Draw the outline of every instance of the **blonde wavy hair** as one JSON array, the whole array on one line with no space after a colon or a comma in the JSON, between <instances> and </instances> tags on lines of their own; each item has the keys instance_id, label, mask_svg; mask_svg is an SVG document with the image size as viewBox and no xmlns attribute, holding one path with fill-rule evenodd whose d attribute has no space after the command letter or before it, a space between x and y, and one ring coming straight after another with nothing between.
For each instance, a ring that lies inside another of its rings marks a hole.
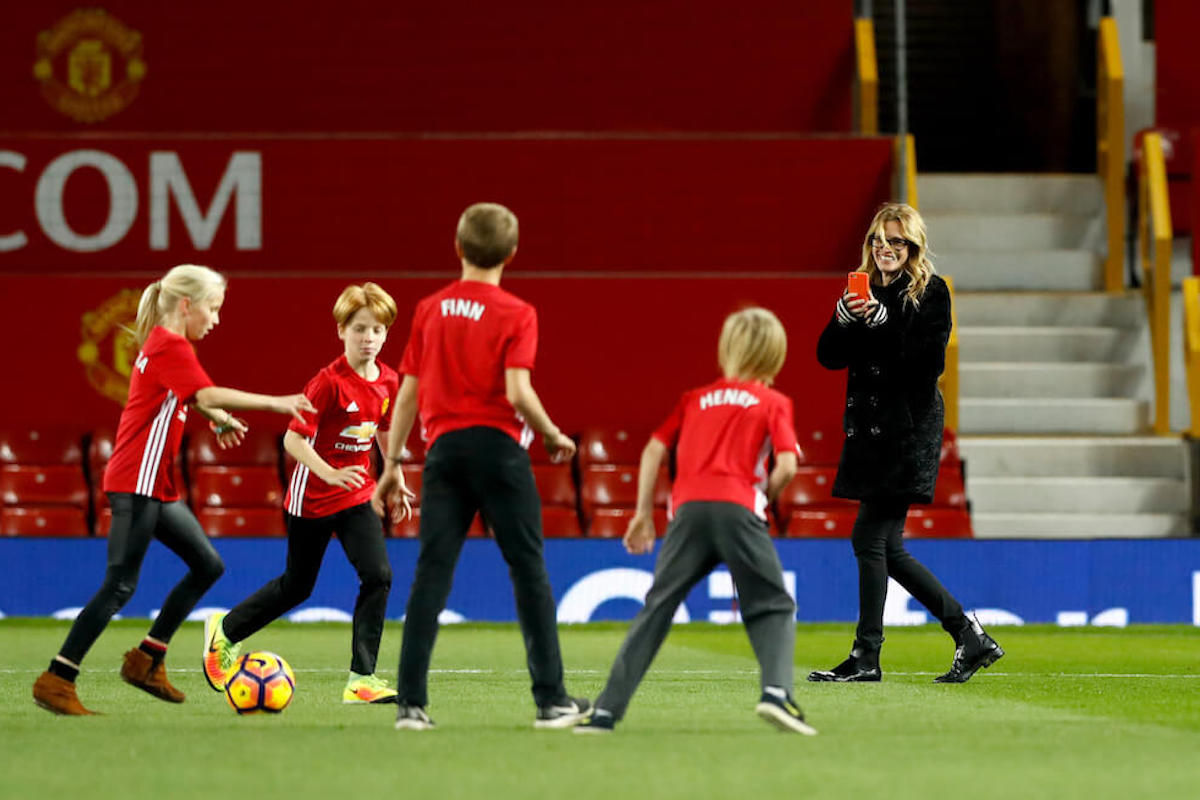
<instances>
[{"instance_id":1,"label":"blonde wavy hair","mask_svg":"<svg viewBox=\"0 0 1200 800\"><path fill-rule=\"evenodd\" d=\"M904 203L887 203L881 207L874 217L864 238L862 246L862 259L857 271L867 273L872 283L876 282L879 271L872 254L871 237L887 238L885 227L888 222L897 222L905 239L909 241L906 261L901 269L910 276L910 282L905 292L905 301L917 307L932 277L936 271L930 257L926 224L917 210Z\"/></svg>"},{"instance_id":2,"label":"blonde wavy hair","mask_svg":"<svg viewBox=\"0 0 1200 800\"><path fill-rule=\"evenodd\" d=\"M760 380L769 385L782 367L787 354L787 337L783 325L774 313L762 307L748 307L729 315L724 322L719 341L718 354L719 364L727 378L746 380Z\"/></svg>"},{"instance_id":3,"label":"blonde wavy hair","mask_svg":"<svg viewBox=\"0 0 1200 800\"><path fill-rule=\"evenodd\" d=\"M174 266L160 279L146 287L139 300L134 333L138 347L142 346L162 317L170 313L182 298L187 298L193 303L200 303L226 288L227 282L224 276L209 267L189 264Z\"/></svg>"}]
</instances>

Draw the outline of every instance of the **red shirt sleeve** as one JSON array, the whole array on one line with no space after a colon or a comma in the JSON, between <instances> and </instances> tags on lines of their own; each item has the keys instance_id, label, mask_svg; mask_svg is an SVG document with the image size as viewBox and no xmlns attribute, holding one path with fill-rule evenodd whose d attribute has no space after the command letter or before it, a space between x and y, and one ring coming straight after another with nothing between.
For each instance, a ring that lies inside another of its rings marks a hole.
<instances>
[{"instance_id":1,"label":"red shirt sleeve","mask_svg":"<svg viewBox=\"0 0 1200 800\"><path fill-rule=\"evenodd\" d=\"M315 408L317 413L304 412L306 421L302 424L293 417L288 425L288 429L306 438L314 437L317 431L320 418L328 407L333 397L333 388L323 369L307 383L303 392Z\"/></svg>"},{"instance_id":2,"label":"red shirt sleeve","mask_svg":"<svg viewBox=\"0 0 1200 800\"><path fill-rule=\"evenodd\" d=\"M384 432L389 431L392 418L392 412L397 398L400 379L398 374L389 372L386 380L387 390L387 398L382 409L378 430Z\"/></svg>"},{"instance_id":3,"label":"red shirt sleeve","mask_svg":"<svg viewBox=\"0 0 1200 800\"><path fill-rule=\"evenodd\" d=\"M199 363L192 345L183 338L172 338L166 342L158 357L150 359L148 366L158 381L184 403L192 402L196 393L200 390L215 385Z\"/></svg>"},{"instance_id":4,"label":"red shirt sleeve","mask_svg":"<svg viewBox=\"0 0 1200 800\"><path fill-rule=\"evenodd\" d=\"M775 454L787 452L798 453L798 444L794 428L793 413L793 403L789 398L780 395L777 402L773 404L768 422L769 430Z\"/></svg>"},{"instance_id":5,"label":"red shirt sleeve","mask_svg":"<svg viewBox=\"0 0 1200 800\"><path fill-rule=\"evenodd\" d=\"M423 351L423 327L425 303L423 302L417 307L413 317L410 334L398 371L403 375L409 375L419 378Z\"/></svg>"},{"instance_id":6,"label":"red shirt sleeve","mask_svg":"<svg viewBox=\"0 0 1200 800\"><path fill-rule=\"evenodd\" d=\"M526 306L522 313L517 319L514 333L511 339L505 355L505 368L524 368L532 371L535 363L538 340L538 325L536 311L532 306Z\"/></svg>"},{"instance_id":7,"label":"red shirt sleeve","mask_svg":"<svg viewBox=\"0 0 1200 800\"><path fill-rule=\"evenodd\" d=\"M691 396L690 392L682 396L669 416L653 433L653 437L660 441L669 448L674 446L678 441L682 426L684 413Z\"/></svg>"}]
</instances>

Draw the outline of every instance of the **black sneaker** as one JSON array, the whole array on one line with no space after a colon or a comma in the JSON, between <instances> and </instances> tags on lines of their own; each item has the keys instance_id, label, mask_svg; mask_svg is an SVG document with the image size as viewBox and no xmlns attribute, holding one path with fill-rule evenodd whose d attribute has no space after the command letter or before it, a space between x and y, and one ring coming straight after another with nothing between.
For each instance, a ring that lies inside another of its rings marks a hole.
<instances>
[{"instance_id":1,"label":"black sneaker","mask_svg":"<svg viewBox=\"0 0 1200 800\"><path fill-rule=\"evenodd\" d=\"M780 698L770 692L764 692L755 708L755 712L758 716L782 731L791 732L812 736L818 734L817 730L806 723L803 713L790 696Z\"/></svg>"},{"instance_id":2,"label":"black sneaker","mask_svg":"<svg viewBox=\"0 0 1200 800\"><path fill-rule=\"evenodd\" d=\"M588 717L574 727L574 734L605 734L614 732L615 720L611 713L600 709L594 709Z\"/></svg>"},{"instance_id":3,"label":"black sneaker","mask_svg":"<svg viewBox=\"0 0 1200 800\"><path fill-rule=\"evenodd\" d=\"M976 619L970 621L967 627L963 629L951 668L945 673L934 679L934 683L966 683L980 668L987 668L1005 655L1003 648L984 631Z\"/></svg>"},{"instance_id":4,"label":"black sneaker","mask_svg":"<svg viewBox=\"0 0 1200 800\"><path fill-rule=\"evenodd\" d=\"M881 670L879 666L878 653L859 653L852 651L851 655L845 660L830 670L810 672L807 679L811 682L879 682L881 678Z\"/></svg>"},{"instance_id":5,"label":"black sneaker","mask_svg":"<svg viewBox=\"0 0 1200 800\"><path fill-rule=\"evenodd\" d=\"M557 729L573 727L583 720L592 710L592 703L587 698L572 698L568 697L549 705L539 707L535 718L534 727L541 729Z\"/></svg>"},{"instance_id":6,"label":"black sneaker","mask_svg":"<svg viewBox=\"0 0 1200 800\"><path fill-rule=\"evenodd\" d=\"M422 707L410 705L400 704L398 708L396 721L393 727L397 730L410 730L421 731L435 729L435 724Z\"/></svg>"}]
</instances>

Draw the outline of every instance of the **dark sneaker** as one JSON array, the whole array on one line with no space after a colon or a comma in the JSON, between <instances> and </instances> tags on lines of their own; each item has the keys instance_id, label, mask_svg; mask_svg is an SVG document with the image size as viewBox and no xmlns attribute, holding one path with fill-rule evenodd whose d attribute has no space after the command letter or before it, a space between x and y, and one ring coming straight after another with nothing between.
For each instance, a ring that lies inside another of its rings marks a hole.
<instances>
[{"instance_id":1,"label":"dark sneaker","mask_svg":"<svg viewBox=\"0 0 1200 800\"><path fill-rule=\"evenodd\" d=\"M811 736L817 734L817 730L806 723L803 713L791 697L781 698L769 692L764 692L755 708L755 712L758 716L782 731L798 733Z\"/></svg>"},{"instance_id":2,"label":"dark sneaker","mask_svg":"<svg viewBox=\"0 0 1200 800\"><path fill-rule=\"evenodd\" d=\"M545 729L559 729L573 727L589 715L593 706L587 698L563 698L562 700L546 706L542 706L538 708L534 724L534 728Z\"/></svg>"},{"instance_id":3,"label":"dark sneaker","mask_svg":"<svg viewBox=\"0 0 1200 800\"><path fill-rule=\"evenodd\" d=\"M435 729L435 724L422 707L401 704L398 709L396 721L393 727L397 730L410 730L421 731Z\"/></svg>"},{"instance_id":4,"label":"dark sneaker","mask_svg":"<svg viewBox=\"0 0 1200 800\"><path fill-rule=\"evenodd\" d=\"M124 681L160 699L174 703L182 703L185 699L185 694L173 686L168 680L164 663L161 659L157 664L151 656L137 647L125 653L123 665L120 674Z\"/></svg>"},{"instance_id":5,"label":"dark sneaker","mask_svg":"<svg viewBox=\"0 0 1200 800\"><path fill-rule=\"evenodd\" d=\"M594 709L588 717L574 727L573 732L577 734L605 734L614 732L615 720L611 713L600 709Z\"/></svg>"},{"instance_id":6,"label":"dark sneaker","mask_svg":"<svg viewBox=\"0 0 1200 800\"><path fill-rule=\"evenodd\" d=\"M811 682L879 682L881 678L881 670L879 666L877 653L872 658L869 654L857 655L853 652L848 658L830 670L810 672L807 679Z\"/></svg>"},{"instance_id":7,"label":"dark sneaker","mask_svg":"<svg viewBox=\"0 0 1200 800\"><path fill-rule=\"evenodd\" d=\"M971 620L968 626L963 629L951 668L945 673L934 679L934 683L966 683L980 668L987 668L1005 655L1003 648L983 630L977 620Z\"/></svg>"},{"instance_id":8,"label":"dark sneaker","mask_svg":"<svg viewBox=\"0 0 1200 800\"><path fill-rule=\"evenodd\" d=\"M47 671L41 674L33 685L33 700L38 706L59 715L82 716L93 715L97 713L85 708L78 699L74 683Z\"/></svg>"}]
</instances>

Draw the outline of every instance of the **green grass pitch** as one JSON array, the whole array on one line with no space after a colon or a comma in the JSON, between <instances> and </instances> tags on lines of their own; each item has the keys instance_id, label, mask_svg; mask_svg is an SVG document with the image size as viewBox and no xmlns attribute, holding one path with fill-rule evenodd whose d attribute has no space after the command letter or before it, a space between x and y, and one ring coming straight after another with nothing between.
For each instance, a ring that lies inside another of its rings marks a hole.
<instances>
[{"instance_id":1,"label":"green grass pitch","mask_svg":"<svg viewBox=\"0 0 1200 800\"><path fill-rule=\"evenodd\" d=\"M444 627L434 656L430 711L439 729L425 733L393 731L394 706L342 706L350 637L348 625L271 625L247 644L283 654L297 672L298 696L284 715L238 718L206 684L199 668L201 626L189 623L177 636L167 662L177 685L189 695L184 705L171 706L123 684L118 675L121 654L145 633L146 621L116 621L89 655L79 684L81 699L104 717L57 718L32 705L29 688L66 635L66 622L0 619L0 798L310 798L559 798L895 798L1200 798L1200 629L1179 626L1116 629L993 628L1009 655L964 686L931 684L953 657L950 639L933 627L888 630L880 685L809 684L802 679L811 668L826 668L843 658L853 632L847 625L800 625L797 640L797 699L821 735L808 737L778 733L752 714L758 694L756 666L741 628L694 625L675 627L616 733L607 737L535 730L520 635L514 625ZM625 631L624 624L563 627L561 634L570 691L594 698ZM401 627L391 623L385 633L380 673L394 679Z\"/></svg>"}]
</instances>

